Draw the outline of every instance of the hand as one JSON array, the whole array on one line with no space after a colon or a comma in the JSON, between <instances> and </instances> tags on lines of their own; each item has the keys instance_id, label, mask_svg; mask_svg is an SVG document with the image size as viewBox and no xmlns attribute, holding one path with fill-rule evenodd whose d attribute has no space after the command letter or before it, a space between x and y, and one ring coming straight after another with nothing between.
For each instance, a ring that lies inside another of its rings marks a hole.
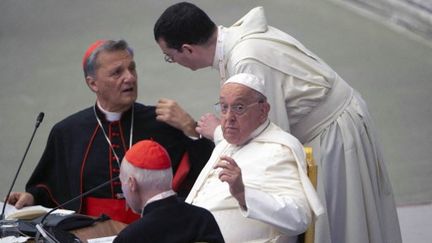
<instances>
[{"instance_id":1,"label":"hand","mask_svg":"<svg viewBox=\"0 0 432 243\"><path fill-rule=\"evenodd\" d=\"M12 192L9 197L8 201L6 201L10 204L15 206L15 208L20 209L26 206L30 206L34 205L34 198L32 194L25 192Z\"/></svg>"},{"instance_id":2,"label":"hand","mask_svg":"<svg viewBox=\"0 0 432 243\"><path fill-rule=\"evenodd\" d=\"M213 114L212 113L208 113L204 115L203 115L197 123L197 126L195 130L204 137L205 137L211 140L214 140L213 136L215 131L216 127L220 125L220 119Z\"/></svg>"},{"instance_id":3,"label":"hand","mask_svg":"<svg viewBox=\"0 0 432 243\"><path fill-rule=\"evenodd\" d=\"M220 160L217 163L214 168L220 168L222 169L219 174L219 179L223 182L227 182L229 185L231 195L236 199L243 208L246 208L245 196L244 191L244 184L242 180L241 168L237 164L231 157L225 156L221 156Z\"/></svg>"},{"instance_id":4,"label":"hand","mask_svg":"<svg viewBox=\"0 0 432 243\"><path fill-rule=\"evenodd\" d=\"M156 119L160 121L164 122L182 131L185 135L193 137L199 137L199 134L195 131L196 123L193 118L178 105L178 103L173 100L163 98L159 100L156 106Z\"/></svg>"}]
</instances>

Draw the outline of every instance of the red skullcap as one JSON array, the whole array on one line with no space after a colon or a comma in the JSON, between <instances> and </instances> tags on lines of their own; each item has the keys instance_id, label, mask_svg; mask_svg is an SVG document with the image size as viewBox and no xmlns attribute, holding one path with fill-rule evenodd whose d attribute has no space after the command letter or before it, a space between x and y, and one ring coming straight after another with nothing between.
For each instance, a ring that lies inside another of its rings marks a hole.
<instances>
[{"instance_id":1,"label":"red skullcap","mask_svg":"<svg viewBox=\"0 0 432 243\"><path fill-rule=\"evenodd\" d=\"M107 41L105 40L97 40L89 46L84 55L83 58L82 62L83 66L84 67L88 58L90 57L94 50L101 46L102 45Z\"/></svg>"},{"instance_id":2,"label":"red skullcap","mask_svg":"<svg viewBox=\"0 0 432 243\"><path fill-rule=\"evenodd\" d=\"M126 153L125 157L127 161L131 164L135 166L143 169L156 170L160 170L167 169L171 167L171 162L168 154L166 150L158 143L151 140L143 140L133 145Z\"/></svg>"}]
</instances>

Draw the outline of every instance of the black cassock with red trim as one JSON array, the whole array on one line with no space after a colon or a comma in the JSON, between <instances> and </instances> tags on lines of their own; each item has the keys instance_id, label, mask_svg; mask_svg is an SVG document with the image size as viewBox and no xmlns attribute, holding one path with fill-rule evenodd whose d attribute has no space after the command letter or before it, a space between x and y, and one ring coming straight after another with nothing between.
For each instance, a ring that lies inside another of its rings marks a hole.
<instances>
[{"instance_id":1,"label":"black cassock with red trim","mask_svg":"<svg viewBox=\"0 0 432 243\"><path fill-rule=\"evenodd\" d=\"M148 139L154 140L163 146L169 153L174 174L173 187L180 197L186 197L199 173L209 158L214 147L214 143L206 139L200 139L194 140L184 135L183 132L164 123L156 120L155 107L135 103L134 108L124 113L119 121L111 122L107 121L103 113L96 108L96 113L99 118L115 152L111 149L96 119L93 107L88 108L72 115L56 124L51 131L43 155L26 186L26 191L33 195L37 204L49 207L54 207L119 175L119 165L116 160L115 154L119 157L120 163L129 146L132 111L134 111L133 134L133 144L141 140ZM112 181L110 186L105 187L89 195L84 199L72 202L64 207L82 213L87 213L96 207L103 211L105 206L113 206L111 202L120 201L121 206L125 204L122 196L120 180ZM105 213L116 219L124 222L132 220L119 218L107 212ZM126 213L124 205L122 209Z\"/></svg>"}]
</instances>

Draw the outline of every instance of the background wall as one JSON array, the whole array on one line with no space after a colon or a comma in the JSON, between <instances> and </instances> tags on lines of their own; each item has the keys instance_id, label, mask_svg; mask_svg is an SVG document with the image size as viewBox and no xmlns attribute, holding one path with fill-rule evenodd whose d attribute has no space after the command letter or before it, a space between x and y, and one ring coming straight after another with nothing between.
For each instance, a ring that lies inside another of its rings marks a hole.
<instances>
[{"instance_id":1,"label":"background wall","mask_svg":"<svg viewBox=\"0 0 432 243\"><path fill-rule=\"evenodd\" d=\"M207 69L193 72L177 65L165 63L161 52L153 39L153 24L164 9L176 1L112 0L73 1L61 0L0 0L0 197L3 198L21 159L32 131L37 114L42 111L47 114L36 136L14 190L21 190L41 156L50 128L57 122L72 113L94 104L95 97L85 85L81 67L81 58L88 45L99 38L126 39L135 49L139 80L139 101L148 104L153 104L161 97L168 97L176 100L197 119L204 112L212 111L212 105L217 99L219 80L216 70ZM264 6L270 24L290 33L326 61L355 88L360 91L367 102L378 128L398 205L432 201L432 165L430 153L432 146L432 110L430 94L432 90L432 49L428 42L419 41L411 36L392 30L385 25L356 13L333 1L287 0L260 1L256 0L234 0L204 1L193 1L204 10L219 24L229 26L256 5Z\"/></svg>"},{"instance_id":2,"label":"background wall","mask_svg":"<svg viewBox=\"0 0 432 243\"><path fill-rule=\"evenodd\" d=\"M345 2L362 9L382 19L380 20L398 28L412 33L428 40L432 42L432 1L428 0L342 0L344 1L334 0L340 2Z\"/></svg>"}]
</instances>

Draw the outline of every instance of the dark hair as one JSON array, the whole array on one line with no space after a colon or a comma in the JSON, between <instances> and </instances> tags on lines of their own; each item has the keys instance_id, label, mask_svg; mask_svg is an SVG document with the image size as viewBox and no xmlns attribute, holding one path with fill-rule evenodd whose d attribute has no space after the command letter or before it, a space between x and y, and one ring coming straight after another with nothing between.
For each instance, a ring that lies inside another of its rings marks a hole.
<instances>
[{"instance_id":1,"label":"dark hair","mask_svg":"<svg viewBox=\"0 0 432 243\"><path fill-rule=\"evenodd\" d=\"M205 12L193 4L186 2L180 2L167 8L158 19L154 26L154 37L157 42L162 38L167 43L167 47L179 50L180 52L182 44L204 44L209 40L216 29L216 25L214 23Z\"/></svg>"},{"instance_id":2,"label":"dark hair","mask_svg":"<svg viewBox=\"0 0 432 243\"><path fill-rule=\"evenodd\" d=\"M95 49L87 59L85 62L83 67L84 71L84 75L85 77L90 76L94 76L95 72L98 67L96 62L98 54L103 51L111 52L118 51L122 51L127 50L132 57L134 54L132 49L125 40L117 40L119 41L111 40L106 40L102 45Z\"/></svg>"}]
</instances>

